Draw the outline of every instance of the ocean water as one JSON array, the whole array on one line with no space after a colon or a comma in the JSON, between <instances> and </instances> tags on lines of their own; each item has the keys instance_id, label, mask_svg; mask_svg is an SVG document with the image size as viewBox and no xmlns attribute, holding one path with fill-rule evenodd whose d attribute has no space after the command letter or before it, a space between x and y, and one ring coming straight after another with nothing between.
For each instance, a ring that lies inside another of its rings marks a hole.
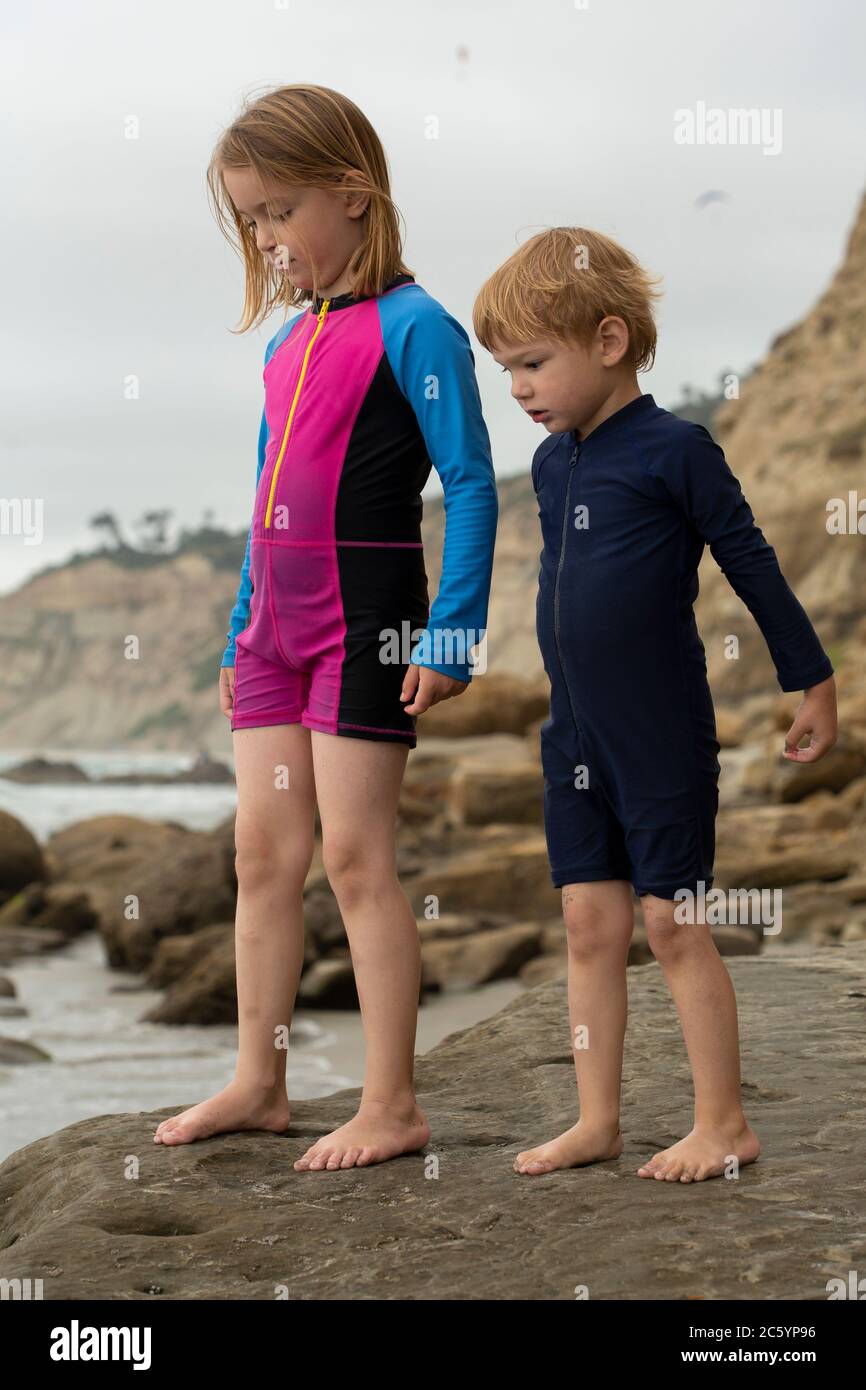
<instances>
[{"instance_id":1,"label":"ocean water","mask_svg":"<svg viewBox=\"0 0 866 1390\"><path fill-rule=\"evenodd\" d=\"M106 968L102 939L94 932L45 957L23 959L0 969L17 987L16 1003L28 1010L22 1018L6 1014L0 998L0 1036L36 1043L52 1060L0 1066L0 1160L38 1138L85 1118L110 1113L140 1112L171 1106L180 1110L217 1092L233 1077L236 1057L236 1026L176 1026L141 1022L142 1017L161 997L161 992L141 987L140 977ZM118 813L176 821L196 829L210 829L235 811L235 784L159 786L24 785L3 780L2 768L32 755L74 761L90 773L151 770L169 772L190 766L192 759L173 754L92 753L85 751L26 751L0 755L0 806L26 823L40 841L61 827L89 816ZM314 1098L363 1083L364 1049L360 1014L341 1011L299 1011L292 1030L287 1069L287 1089L290 1099ZM422 1054L448 1035L494 1014L524 991L518 981L504 980L476 989L432 996L419 1012L416 1052Z\"/></svg>"},{"instance_id":2,"label":"ocean water","mask_svg":"<svg viewBox=\"0 0 866 1390\"><path fill-rule=\"evenodd\" d=\"M196 759L176 753L131 753L124 751L51 750L41 749L0 752L0 808L18 817L41 842L68 824L95 816L122 814L157 820L172 820L197 830L210 830L233 813L236 805L235 783L215 784L180 783L175 785L72 784L25 784L3 778L5 769L38 755L52 761L74 762L91 777L118 774L151 772L169 774L189 769ZM233 770L231 757L225 758L226 766Z\"/></svg>"},{"instance_id":3,"label":"ocean water","mask_svg":"<svg viewBox=\"0 0 866 1390\"><path fill-rule=\"evenodd\" d=\"M215 1093L231 1079L235 1068L237 1031L235 1025L175 1026L142 1022L142 1017L161 997L158 991L142 988L137 976L106 968L101 938L93 932L60 952L0 968L16 984L17 1000L28 1011L25 1017L4 1016L0 999L0 1032L2 1036L36 1043L52 1060L0 1066L0 1160L38 1138L83 1119L104 1114L147 1111L172 1106L180 1110ZM287 1090L290 1100L322 1096L363 1083L364 1048L360 1014L346 1011L299 1011L293 1025L287 1062ZM494 1014L524 991L518 981L504 980L473 990L436 995L420 1009L415 1053L424 1053L446 1036Z\"/></svg>"}]
</instances>

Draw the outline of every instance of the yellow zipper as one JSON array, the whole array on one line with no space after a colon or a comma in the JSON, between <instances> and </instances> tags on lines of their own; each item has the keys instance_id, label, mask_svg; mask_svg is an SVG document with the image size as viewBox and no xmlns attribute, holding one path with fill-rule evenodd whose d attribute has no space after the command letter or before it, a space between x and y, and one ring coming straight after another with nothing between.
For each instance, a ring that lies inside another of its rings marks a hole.
<instances>
[{"instance_id":1,"label":"yellow zipper","mask_svg":"<svg viewBox=\"0 0 866 1390\"><path fill-rule=\"evenodd\" d=\"M317 326L306 348L297 385L287 419L280 450L273 471L264 524L266 528L270 527L276 485L279 471L285 452L293 420L313 345L322 328L330 303L329 299L324 301L318 315Z\"/></svg>"}]
</instances>

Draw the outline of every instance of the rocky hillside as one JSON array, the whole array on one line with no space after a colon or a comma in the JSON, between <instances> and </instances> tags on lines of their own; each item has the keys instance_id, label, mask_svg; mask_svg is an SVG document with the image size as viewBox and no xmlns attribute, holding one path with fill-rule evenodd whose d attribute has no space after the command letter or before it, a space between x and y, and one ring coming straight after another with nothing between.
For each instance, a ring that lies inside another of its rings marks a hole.
<instances>
[{"instance_id":1,"label":"rocky hillside","mask_svg":"<svg viewBox=\"0 0 866 1390\"><path fill-rule=\"evenodd\" d=\"M206 554L189 551L146 568L123 568L107 554L36 577L13 596L0 597L0 748L70 746L228 750L232 737L217 700L218 666L238 578L238 568L218 568ZM843 262L830 285L804 321L778 336L763 363L743 383L740 399L727 402L716 415L715 432L790 583L811 615L836 667L840 694L861 701L866 662L866 544L861 534L827 534L827 502L866 488L866 203L852 230ZM530 691L545 687L534 631L536 582L540 544L535 503L527 473L500 481L501 513L490 610L488 664L491 673L527 681ZM697 612L718 707L752 711L743 701L752 696L762 711L778 689L766 647L754 622L707 552L703 560ZM426 503L425 540L431 595L436 593L444 523L441 502ZM740 640L740 660L726 660L723 642L732 633ZM139 639L138 656L130 660L125 644L131 634ZM430 716L419 728L434 730Z\"/></svg>"},{"instance_id":2,"label":"rocky hillside","mask_svg":"<svg viewBox=\"0 0 866 1390\"><path fill-rule=\"evenodd\" d=\"M715 1179L689 1187L638 1178L637 1166L687 1132L692 1123L690 1070L676 1013L656 963L631 971L623 1089L623 1154L617 1160L536 1178L515 1174L515 1153L573 1123L577 1113L564 981L540 984L491 1019L448 1038L416 1063L417 1096L431 1123L432 1139L423 1152L359 1170L297 1173L291 1165L314 1139L348 1120L357 1106L358 1090L295 1104L287 1134L245 1133L169 1148L152 1144L156 1124L200 1097L189 1095L156 1112L95 1116L27 1145L0 1165L0 1278L42 1280L45 1300L297 1299L492 1300L827 1300L829 1283L863 1267L862 1222L855 1195L862 1187L862 998L866 943L817 949L801 946L731 962L742 1036L744 1106L764 1151L733 1180Z\"/></svg>"}]
</instances>

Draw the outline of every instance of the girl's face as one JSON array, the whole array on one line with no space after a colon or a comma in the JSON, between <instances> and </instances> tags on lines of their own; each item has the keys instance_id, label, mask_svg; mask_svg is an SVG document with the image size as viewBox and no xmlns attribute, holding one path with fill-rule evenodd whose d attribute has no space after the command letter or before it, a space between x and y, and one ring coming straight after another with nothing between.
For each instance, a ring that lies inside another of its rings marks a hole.
<instances>
[{"instance_id":1,"label":"girl's face","mask_svg":"<svg viewBox=\"0 0 866 1390\"><path fill-rule=\"evenodd\" d=\"M251 168L227 168L222 171L225 186L242 219L254 231L259 250L273 264L282 267L293 285L303 289L313 290L315 269L320 293L339 293L351 287L339 285L347 263L364 238L365 232L362 220L370 196L353 189L348 181L344 190L334 191L299 184L277 183L262 188L257 175ZM266 193L275 212L272 223L264 205Z\"/></svg>"}]
</instances>

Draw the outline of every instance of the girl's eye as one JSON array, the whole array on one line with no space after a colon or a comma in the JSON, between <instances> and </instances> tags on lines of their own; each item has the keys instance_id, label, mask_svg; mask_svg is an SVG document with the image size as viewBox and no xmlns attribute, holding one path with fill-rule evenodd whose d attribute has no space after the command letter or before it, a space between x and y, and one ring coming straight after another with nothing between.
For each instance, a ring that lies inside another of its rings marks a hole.
<instances>
[{"instance_id":1,"label":"girl's eye","mask_svg":"<svg viewBox=\"0 0 866 1390\"><path fill-rule=\"evenodd\" d=\"M277 214L278 220L283 220L289 216L294 209L289 209L282 213ZM252 231L256 225L254 219L246 222L247 229Z\"/></svg>"}]
</instances>

